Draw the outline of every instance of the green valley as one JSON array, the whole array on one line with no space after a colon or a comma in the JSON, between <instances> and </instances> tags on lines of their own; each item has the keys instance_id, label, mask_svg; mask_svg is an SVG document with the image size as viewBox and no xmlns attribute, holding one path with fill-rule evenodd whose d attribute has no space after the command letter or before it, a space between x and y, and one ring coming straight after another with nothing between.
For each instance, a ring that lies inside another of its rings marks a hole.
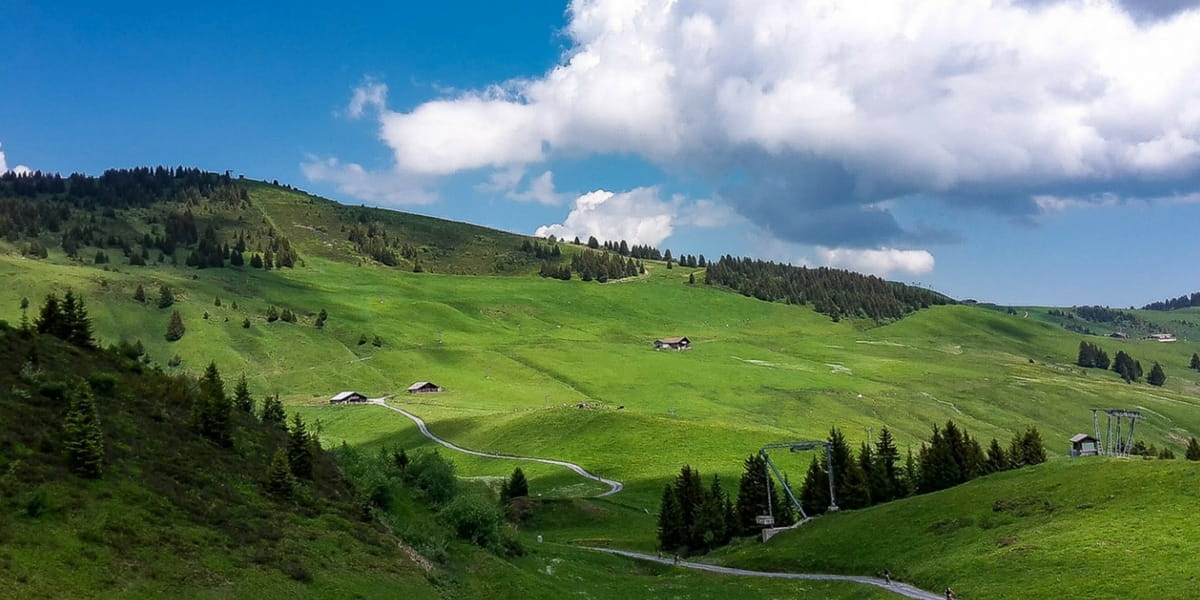
<instances>
[{"instance_id":1,"label":"green valley","mask_svg":"<svg viewBox=\"0 0 1200 600\"><path fill-rule=\"evenodd\" d=\"M1153 577L1155 597L1182 597L1192 576L1171 565L1195 546L1185 523L1200 468L1182 458L1189 439L1200 434L1200 373L1187 367L1200 344L1088 336L1065 329L1048 307L1005 310L965 304L932 305L899 318L831 317L806 304L771 302L704 282L705 269L645 259L645 274L602 282L537 277L542 260L520 249L527 237L422 216L337 204L287 187L234 179L209 183L246 194L154 197L112 209L73 205L56 232L16 233L0 242L0 316L14 329L23 318L33 320L45 294L72 292L84 298L101 345L141 343L147 371L197 376L213 361L230 382L244 373L255 398L275 394L318 433L324 448L418 455L436 450L453 463L466 491L490 499L518 463L451 452L423 437L408 418L375 405L331 405L332 395L352 389L419 415L436 435L475 451L566 460L626 486L615 496L591 498L607 488L557 466L521 462L534 502L515 534L525 551L508 557L451 540L428 573L395 546L406 532L423 527L453 539L432 511L401 488L387 508L411 521L386 531L322 516L298 515L284 536L314 575L310 584L251 565L254 555L229 554L205 531L187 532L203 573L172 563L163 574L134 570L136 585L122 588L102 571L114 557L79 554L83 570L60 588L45 579L72 570L74 548L43 548L36 539L139 518L101 500L138 496L136 462L124 479L61 489L51 482L49 498L87 498L89 526L69 517L67 499L49 522L11 515L3 531L6 548L38 548L55 567L42 572L38 555L8 551L6 572L45 596L103 586L112 593L149 596L180 583L198 597L240 597L237 585L261 589L261 596L378 597L397 587L433 597L637 597L659 592L683 598L776 597L798 593L796 582L724 578L590 552L579 545L656 551L656 516L663 487L687 463L735 489L744 459L769 442L824 439L837 426L855 447L886 425L902 452L917 452L933 426L952 420L985 445L1037 426L1051 461L1028 469L993 474L955 488L816 519L765 544L747 538L702 560L753 569L873 575L882 568L931 590L953 583L968 598L1052 597L1080 587L1096 598L1118 597L1125 584ZM1179 461L1066 457L1071 435L1092 432L1092 408L1140 410L1137 439L1175 452ZM1123 382L1115 372L1074 365L1081 339L1166 369L1165 386ZM229 247L244 241L248 254L294 252L292 267L188 266L190 250L206 237ZM842 583L804 582L805 598L891 598L886 592ZM203 235L167 252L159 240L172 216L187 213ZM775 459L797 487L813 454L781 455ZM1164 327L1195 313L1125 310ZM70 256L60 240L74 226L96 229ZM687 335L688 351L655 350L654 339ZM408 395L406 388L415 381L434 381L444 392ZM268 459L256 445L240 451L259 473ZM176 310L187 330L176 342L164 336ZM6 465L41 449L6 445ZM143 535L130 542L150 553L167 542ZM563 264L587 249L560 241ZM334 547L357 535L341 563ZM14 354L9 375L16 381L24 354ZM159 290L171 289L174 303L158 307ZM11 424L26 408L13 404L4 419ZM295 320L268 318L272 312L294 312ZM46 249L44 258L29 249L34 240Z\"/></svg>"}]
</instances>

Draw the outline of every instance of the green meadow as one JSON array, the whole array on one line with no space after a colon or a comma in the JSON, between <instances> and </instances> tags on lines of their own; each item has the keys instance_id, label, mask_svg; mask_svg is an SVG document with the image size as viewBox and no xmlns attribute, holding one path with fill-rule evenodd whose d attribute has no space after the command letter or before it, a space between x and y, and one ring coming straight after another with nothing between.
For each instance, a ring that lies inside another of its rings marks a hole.
<instances>
[{"instance_id":1,"label":"green meadow","mask_svg":"<svg viewBox=\"0 0 1200 600\"><path fill-rule=\"evenodd\" d=\"M1071 434L1092 431L1091 408L1124 408L1143 411L1137 438L1182 454L1188 438L1200 431L1200 373L1185 368L1198 343L1184 339L1173 344L1091 337L1112 355L1123 348L1147 368L1160 361L1169 375L1165 387L1123 383L1116 374L1074 366L1081 336L1042 318L965 305L928 308L891 324L831 319L804 306L769 303L686 280L691 272L702 282L703 271L647 261L647 276L605 284L537 278L536 266L505 258L522 237L395 212L396 226L427 251L422 274L353 257L335 215L354 210L277 187L254 184L250 196L273 226L291 236L305 264L294 269L148 267L80 265L53 251L49 259L32 261L11 250L0 256L0 318L18 322L20 297L31 299L30 318L44 294L73 288L85 298L98 336L105 342L141 340L155 363L167 371L198 373L212 360L230 377L244 371L256 396L278 394L318 430L326 447L343 443L375 449L436 450L406 417L376 406L330 406L328 398L343 389L384 397L423 418L434 433L473 450L567 460L626 484L625 491L606 499L582 500L605 489L558 467L465 456L442 449L463 477L494 488L518 463L530 477L530 490L546 501L523 535L543 534L548 543L514 564L530 578L557 559L597 577L605 570L640 573L629 561L549 544L595 543L642 550L654 549L654 515L663 485L686 463L735 486L742 460L768 442L826 438L831 427L840 427L855 446L886 425L902 450L917 449L933 425L953 419L985 444L994 436L1003 444L1030 425L1039 427L1053 461L1035 472L1048 486L1073 484L1076 473L1087 473L1096 484L1136 480L1143 469L1158 478L1191 477L1185 463L1134 462L1076 469L1064 459ZM971 492L999 482L1035 477L1020 472L997 476L951 491L818 520L800 532L728 557L742 563L873 574L891 552L858 556L849 544L818 563L798 540L844 528L865 536L916 506L933 514L939 498L957 499L976 525L992 502ZM954 550L979 596L1000 598L989 585L1013 575L1010 569ZM812 454L775 457L794 482L800 480ZM1123 528L1117 512L1092 511L1079 527ZM1056 551L1049 537L1018 546L1031 563ZM950 573L913 561L913 579L934 585ZM654 338L689 336L691 351L654 351ZM172 309L181 312L187 331L180 341L163 339ZM444 393L409 396L404 388L423 379L446 387ZM154 305L159 284L171 285L179 299L170 309ZM268 306L296 311L299 322L266 322ZM485 264L509 265L505 275L465 275ZM904 535L936 542L943 539L919 528ZM828 597L874 597L870 591L842 591ZM1155 521L1155 535L1175 535L1165 521ZM322 308L330 315L323 330L313 325ZM139 283L148 295L146 304L132 299ZM849 534L829 533L830 548ZM936 543L920 558L935 561ZM888 562L897 574L910 563Z\"/></svg>"}]
</instances>

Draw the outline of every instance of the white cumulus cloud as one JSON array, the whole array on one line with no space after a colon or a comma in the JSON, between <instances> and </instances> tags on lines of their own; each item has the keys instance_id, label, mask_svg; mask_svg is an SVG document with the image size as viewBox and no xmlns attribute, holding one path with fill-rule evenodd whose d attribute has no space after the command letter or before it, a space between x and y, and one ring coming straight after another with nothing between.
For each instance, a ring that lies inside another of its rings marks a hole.
<instances>
[{"instance_id":1,"label":"white cumulus cloud","mask_svg":"<svg viewBox=\"0 0 1200 600\"><path fill-rule=\"evenodd\" d=\"M2 144L0 144L0 173L5 173L10 171L7 162L5 153L2 150ZM17 174L28 174L34 172L28 166L22 165L16 165L10 170Z\"/></svg>"},{"instance_id":2,"label":"white cumulus cloud","mask_svg":"<svg viewBox=\"0 0 1200 600\"><path fill-rule=\"evenodd\" d=\"M936 264L932 254L925 250L906 250L890 248L867 249L833 248L817 247L818 262L824 265L865 273L873 274L883 277L896 272L918 275L930 273Z\"/></svg>"},{"instance_id":3,"label":"white cumulus cloud","mask_svg":"<svg viewBox=\"0 0 1200 600\"><path fill-rule=\"evenodd\" d=\"M370 171L355 163L343 163L335 158L324 158L309 157L300 167L307 180L333 183L340 192L370 203L387 206L424 205L437 201L437 195L426 188L421 181L406 174L389 171Z\"/></svg>"},{"instance_id":4,"label":"white cumulus cloud","mask_svg":"<svg viewBox=\"0 0 1200 600\"><path fill-rule=\"evenodd\" d=\"M625 192L616 193L604 190L597 190L579 196L575 201L572 209L562 223L540 226L534 234L539 237L554 235L559 238L568 239L579 237L585 241L591 235L602 241L611 240L625 240L632 244L642 244L657 245L672 234L677 207L677 202L663 200L657 187L641 187Z\"/></svg>"},{"instance_id":5,"label":"white cumulus cloud","mask_svg":"<svg viewBox=\"0 0 1200 600\"><path fill-rule=\"evenodd\" d=\"M380 137L393 153L397 171L432 178L480 168L521 168L554 158L616 153L636 155L662 165L701 174L716 185L739 181L721 193L739 212L783 239L831 247L879 248L920 243L921 232L906 231L879 201L913 195L935 196L960 205L1029 214L1047 210L1030 199L1077 187L1079 195L1101 194L1114 185L1200 187L1200 10L1182 10L1151 20L1137 19L1115 2L1100 0L1025 1L999 0L848 2L837 0L572 0L568 10L569 47L561 63L546 73L422 103L406 113L388 110L375 82L355 92L350 114L378 107Z\"/></svg>"}]
</instances>

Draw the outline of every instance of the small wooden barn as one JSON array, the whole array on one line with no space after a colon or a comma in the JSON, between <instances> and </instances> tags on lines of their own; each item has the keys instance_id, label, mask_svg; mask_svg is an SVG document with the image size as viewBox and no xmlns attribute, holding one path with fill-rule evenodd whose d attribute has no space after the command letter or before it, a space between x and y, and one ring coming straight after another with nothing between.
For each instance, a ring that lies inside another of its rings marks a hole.
<instances>
[{"instance_id":1,"label":"small wooden barn","mask_svg":"<svg viewBox=\"0 0 1200 600\"><path fill-rule=\"evenodd\" d=\"M343 391L333 396L330 400L332 404L355 403L367 402L367 398L364 394L354 391Z\"/></svg>"},{"instance_id":2,"label":"small wooden barn","mask_svg":"<svg viewBox=\"0 0 1200 600\"><path fill-rule=\"evenodd\" d=\"M431 382L425 381L420 381L414 383L407 388L407 392L411 394L432 393L442 392L443 388Z\"/></svg>"},{"instance_id":3,"label":"small wooden barn","mask_svg":"<svg viewBox=\"0 0 1200 600\"><path fill-rule=\"evenodd\" d=\"M1072 445L1070 453L1071 457L1090 456L1094 456L1099 455L1099 440L1092 436L1087 434L1079 433L1069 439Z\"/></svg>"},{"instance_id":4,"label":"small wooden barn","mask_svg":"<svg viewBox=\"0 0 1200 600\"><path fill-rule=\"evenodd\" d=\"M663 338L655 340L654 345L655 349L661 349L684 350L690 349L690 340L686 337L673 337Z\"/></svg>"}]
</instances>

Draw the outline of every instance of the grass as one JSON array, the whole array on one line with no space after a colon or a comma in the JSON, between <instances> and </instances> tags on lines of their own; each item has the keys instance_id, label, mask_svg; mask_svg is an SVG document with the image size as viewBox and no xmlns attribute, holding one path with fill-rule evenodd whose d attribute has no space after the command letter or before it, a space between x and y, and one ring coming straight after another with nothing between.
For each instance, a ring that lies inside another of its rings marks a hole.
<instances>
[{"instance_id":1,"label":"grass","mask_svg":"<svg viewBox=\"0 0 1200 600\"><path fill-rule=\"evenodd\" d=\"M884 425L892 430L902 451L928 437L930 425L953 419L985 443L1037 425L1054 457L1065 455L1068 436L1091 430L1090 408L1120 407L1144 411L1138 438L1181 454L1186 439L1200 431L1200 374L1184 368L1199 344L1093 338L1112 355L1124 348L1147 368L1157 360L1168 370L1165 388L1125 384L1114 374L1073 366L1081 336L1040 320L974 306L935 307L879 328L863 322L835 322L804 307L762 302L702 285L685 285L690 270L646 262L650 273L633 281L603 284L507 276L456 275L451 272L486 272L502 262L521 237L412 215L375 213L420 247L431 272L417 274L356 259L338 228L362 209L341 207L277 187L254 185L254 205L293 240L306 264L300 268L265 272L246 268L194 270L164 265L103 270L54 254L44 262L0 254L0 318L18 321L17 300L71 287L84 295L101 339L142 339L156 363L171 371L197 372L213 359L228 376L245 371L256 396L275 393L319 427L326 444L347 443L377 448L434 449L405 417L377 407L331 407L328 396L350 388L372 395L401 394L392 400L424 418L435 433L471 449L565 459L627 484L625 492L606 500L566 500L603 489L553 467L524 463L533 492L549 500L538 531L559 543L602 538L622 547L653 549L653 520L662 487L685 462L733 483L745 457L770 441L824 438L835 425L856 445ZM449 454L462 475L492 485L510 473L515 463ZM131 299L138 283L152 295L160 282L179 290L177 306L163 310ZM688 352L655 352L653 338L686 334L694 344ZM168 315L178 308L189 331L178 343L163 340ZM416 380L431 380L447 388L443 394L409 397L401 391ZM779 455L780 466L798 482L810 456ZM296 310L299 323L265 322L269 305ZM312 325L321 308L330 314L324 330ZM381 347L357 343L362 335L382 338ZM536 267L522 263L506 273L532 272ZM178 369L164 366L176 354L183 359ZM1167 538L1171 531L1155 530L1146 534ZM879 566L853 563L872 574Z\"/></svg>"},{"instance_id":2,"label":"grass","mask_svg":"<svg viewBox=\"0 0 1200 600\"><path fill-rule=\"evenodd\" d=\"M980 599L1085 597L1092 598L1184 598L1194 595L1195 573L1179 566L1200 549L1193 510L1200 495L1200 471L1193 462L1091 459L1056 461L1035 467L992 475L949 490L866 509L822 517L794 531L778 535L767 544L745 544L717 552L709 561L755 569L870 573L886 567L898 578L933 590L951 586L964 598Z\"/></svg>"}]
</instances>

